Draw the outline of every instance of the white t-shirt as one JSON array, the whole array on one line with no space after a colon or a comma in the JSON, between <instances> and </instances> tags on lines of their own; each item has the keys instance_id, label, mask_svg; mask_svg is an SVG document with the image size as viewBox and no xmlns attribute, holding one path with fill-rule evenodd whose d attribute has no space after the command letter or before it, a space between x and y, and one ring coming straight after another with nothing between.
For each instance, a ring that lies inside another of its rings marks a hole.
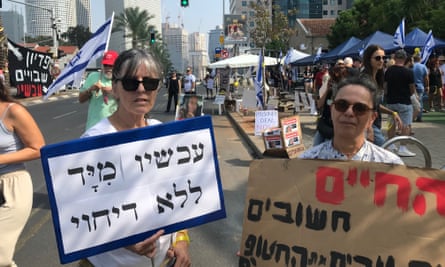
<instances>
[{"instance_id":1,"label":"white t-shirt","mask_svg":"<svg viewBox=\"0 0 445 267\"><path fill-rule=\"evenodd\" d=\"M187 74L189 75L185 75L184 80L184 92L189 92L195 89L196 88L192 87L196 80L195 76L192 74Z\"/></svg>"},{"instance_id":2,"label":"white t-shirt","mask_svg":"<svg viewBox=\"0 0 445 267\"><path fill-rule=\"evenodd\" d=\"M214 79L211 77L207 79L207 83L206 88L209 89L213 89L214 83Z\"/></svg>"},{"instance_id":3,"label":"white t-shirt","mask_svg":"<svg viewBox=\"0 0 445 267\"><path fill-rule=\"evenodd\" d=\"M160 237L157 244L157 253L153 259L154 263L152 263L152 259L137 254L125 248L120 248L89 257L88 260L96 267L143 267L160 266L163 262L166 256L166 254L175 237L175 234L168 234ZM104 134L117 132L117 131L110 122L107 117L106 117L85 132L81 137L95 136ZM152 119L147 119L148 125L153 125L160 124L160 121Z\"/></svg>"}]
</instances>

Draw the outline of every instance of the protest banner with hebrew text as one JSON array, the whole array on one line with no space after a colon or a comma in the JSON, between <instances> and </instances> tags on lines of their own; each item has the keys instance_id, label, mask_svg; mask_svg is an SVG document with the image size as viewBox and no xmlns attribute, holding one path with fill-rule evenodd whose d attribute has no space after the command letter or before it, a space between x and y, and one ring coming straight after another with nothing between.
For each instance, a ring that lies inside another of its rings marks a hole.
<instances>
[{"instance_id":1,"label":"protest banner with hebrew text","mask_svg":"<svg viewBox=\"0 0 445 267\"><path fill-rule=\"evenodd\" d=\"M41 150L41 157L48 191L61 263L65 263L135 243L145 239L161 228L170 233L226 217L211 116L200 117L98 136L89 137L45 146Z\"/></svg>"},{"instance_id":2,"label":"protest banner with hebrew text","mask_svg":"<svg viewBox=\"0 0 445 267\"><path fill-rule=\"evenodd\" d=\"M440 170L413 168L397 165L352 161L266 159L255 161L251 164L245 206L239 265L244 267L255 266L337 266L341 267L352 266L412 267L445 266L445 172Z\"/></svg>"}]
</instances>

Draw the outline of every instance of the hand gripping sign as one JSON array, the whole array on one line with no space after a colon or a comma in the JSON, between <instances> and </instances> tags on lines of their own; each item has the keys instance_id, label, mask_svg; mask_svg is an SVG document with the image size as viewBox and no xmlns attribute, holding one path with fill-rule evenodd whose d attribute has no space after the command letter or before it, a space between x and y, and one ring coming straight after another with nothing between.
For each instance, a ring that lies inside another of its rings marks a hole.
<instances>
[{"instance_id":1,"label":"hand gripping sign","mask_svg":"<svg viewBox=\"0 0 445 267\"><path fill-rule=\"evenodd\" d=\"M160 229L164 229L167 234L226 217L214 136L211 119L208 115L195 118L110 134L85 138L46 146L41 149L41 157L48 191L61 263L65 263L135 243L145 239Z\"/></svg>"}]
</instances>

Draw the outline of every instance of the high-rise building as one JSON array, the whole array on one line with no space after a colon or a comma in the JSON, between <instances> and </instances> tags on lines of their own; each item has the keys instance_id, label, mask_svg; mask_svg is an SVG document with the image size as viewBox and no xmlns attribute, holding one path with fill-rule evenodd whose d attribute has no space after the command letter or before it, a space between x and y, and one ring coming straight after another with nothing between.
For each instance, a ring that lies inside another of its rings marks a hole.
<instances>
[{"instance_id":1,"label":"high-rise building","mask_svg":"<svg viewBox=\"0 0 445 267\"><path fill-rule=\"evenodd\" d=\"M210 30L208 34L208 56L211 62L213 62L217 60L215 51L218 49L220 52L223 46L220 42L220 36L224 34L223 28L220 26L216 26L215 29Z\"/></svg>"},{"instance_id":2,"label":"high-rise building","mask_svg":"<svg viewBox=\"0 0 445 267\"><path fill-rule=\"evenodd\" d=\"M141 11L146 10L150 15L154 16L151 20L146 23L153 25L156 31L160 33L162 25L161 16L161 4L160 0L106 0L105 11L106 18L109 18L114 11L115 17L124 12L125 9L131 7L138 7ZM116 32L112 33L109 44L109 48L118 51L123 51L128 49L132 46L130 37L126 37L129 35L128 32ZM147 42L149 42L150 36L147 36Z\"/></svg>"},{"instance_id":3,"label":"high-rise building","mask_svg":"<svg viewBox=\"0 0 445 267\"><path fill-rule=\"evenodd\" d=\"M162 23L162 32L163 40L167 47L170 56L170 60L175 70L180 73L185 73L186 66L190 65L188 56L189 50L189 46L188 42L189 40L187 31L181 27L174 24Z\"/></svg>"},{"instance_id":4,"label":"high-rise building","mask_svg":"<svg viewBox=\"0 0 445 267\"><path fill-rule=\"evenodd\" d=\"M194 75L199 79L204 79L206 72L206 67L208 66L209 62L206 45L206 34L195 32L189 35L189 64L192 68Z\"/></svg>"},{"instance_id":5,"label":"high-rise building","mask_svg":"<svg viewBox=\"0 0 445 267\"><path fill-rule=\"evenodd\" d=\"M89 28L90 31L92 31L91 26L91 18L90 11L91 9L90 4L90 0L76 0L76 13L77 25L81 25L85 27L85 28Z\"/></svg>"},{"instance_id":6,"label":"high-rise building","mask_svg":"<svg viewBox=\"0 0 445 267\"><path fill-rule=\"evenodd\" d=\"M21 43L23 42L25 37L24 28L24 19L23 15L14 10L15 11L0 11L0 14L2 18L3 24L7 38L17 43Z\"/></svg>"}]
</instances>

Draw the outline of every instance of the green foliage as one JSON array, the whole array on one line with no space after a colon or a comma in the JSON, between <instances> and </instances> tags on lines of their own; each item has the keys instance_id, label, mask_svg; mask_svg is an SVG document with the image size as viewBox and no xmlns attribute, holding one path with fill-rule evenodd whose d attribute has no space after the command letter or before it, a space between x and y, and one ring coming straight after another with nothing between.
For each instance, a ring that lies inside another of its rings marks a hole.
<instances>
[{"instance_id":1,"label":"green foliage","mask_svg":"<svg viewBox=\"0 0 445 267\"><path fill-rule=\"evenodd\" d=\"M391 34L394 33L402 18L405 17L405 23L406 33L417 27L426 32L432 29L435 37L440 38L445 37L445 30L443 26L445 22L445 2L440 0L356 0L352 8L341 12L332 28L332 33L327 37L331 48L335 47L349 38L353 36L363 39L378 30Z\"/></svg>"},{"instance_id":2,"label":"green foliage","mask_svg":"<svg viewBox=\"0 0 445 267\"><path fill-rule=\"evenodd\" d=\"M72 45L76 46L80 48L91 38L92 34L89 30L90 29L81 25L79 25L75 27L69 27L67 32L61 34L62 38L66 40L67 41L60 41L61 45Z\"/></svg>"}]
</instances>

